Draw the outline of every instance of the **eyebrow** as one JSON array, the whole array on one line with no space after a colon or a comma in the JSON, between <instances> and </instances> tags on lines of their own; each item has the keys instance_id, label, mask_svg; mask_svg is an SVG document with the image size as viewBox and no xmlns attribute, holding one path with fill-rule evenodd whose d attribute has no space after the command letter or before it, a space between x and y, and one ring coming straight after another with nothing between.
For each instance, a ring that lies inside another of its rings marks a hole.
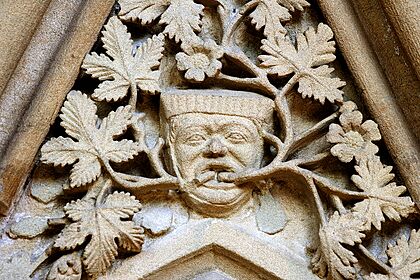
<instances>
[{"instance_id":1,"label":"eyebrow","mask_svg":"<svg viewBox=\"0 0 420 280\"><path fill-rule=\"evenodd\" d=\"M219 126L219 124L217 123L205 124L198 125L194 124L187 125L181 130L179 132L175 131L177 136L182 136L186 134L191 130L192 130L196 129L207 133L214 133L220 131L225 132L225 131L235 127L241 130L245 130L248 134L253 135L257 135L258 133L257 134L258 129L255 124L251 124L256 127L256 132L252 132L247 126L239 122L230 122L232 123L228 123L222 124L222 129L216 129L215 126ZM180 127L177 127L176 130L180 130Z\"/></svg>"}]
</instances>

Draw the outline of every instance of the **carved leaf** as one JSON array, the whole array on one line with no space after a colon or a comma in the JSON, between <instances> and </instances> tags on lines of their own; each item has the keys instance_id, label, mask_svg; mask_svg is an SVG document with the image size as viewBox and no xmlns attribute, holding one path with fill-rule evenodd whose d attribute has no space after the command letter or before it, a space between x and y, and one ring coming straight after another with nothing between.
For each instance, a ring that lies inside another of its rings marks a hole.
<instances>
[{"instance_id":1,"label":"carved leaf","mask_svg":"<svg viewBox=\"0 0 420 280\"><path fill-rule=\"evenodd\" d=\"M130 106L124 106L126 107L119 106L116 111L109 112L107 117L102 120L99 130L99 133L101 133L104 139L111 140L113 137L121 135L126 130L132 116L132 114Z\"/></svg>"},{"instance_id":2,"label":"carved leaf","mask_svg":"<svg viewBox=\"0 0 420 280\"><path fill-rule=\"evenodd\" d=\"M171 0L171 4L169 7L162 15L160 22L168 25L164 28L164 33L168 35L169 38L174 38L177 43L181 41L185 46L185 44L190 45L201 41L195 33L201 31L201 21L200 17L202 16L204 6L200 4L196 4L193 0Z\"/></svg>"},{"instance_id":3,"label":"carved leaf","mask_svg":"<svg viewBox=\"0 0 420 280\"><path fill-rule=\"evenodd\" d=\"M320 244L312 260L313 270L321 277L328 275L329 279L355 279L356 273L353 264L357 263L357 259L351 251L345 248L342 244L346 244L352 246L356 243L360 243L362 238L366 235L362 234L364 220L363 218L350 212L341 216L336 211L326 225L321 227L319 232L320 238Z\"/></svg>"},{"instance_id":4,"label":"carved leaf","mask_svg":"<svg viewBox=\"0 0 420 280\"><path fill-rule=\"evenodd\" d=\"M255 24L255 29L259 30L264 27L264 35L268 38L273 38L277 36L285 35L288 31L283 27L282 22L287 21L291 19L291 15L288 11L288 9L279 4L277 0L260 0L258 5L254 11L250 15L253 24Z\"/></svg>"},{"instance_id":5,"label":"carved leaf","mask_svg":"<svg viewBox=\"0 0 420 280\"><path fill-rule=\"evenodd\" d=\"M60 137L50 139L41 149L41 161L56 165L61 165L74 164L70 177L71 187L77 187L92 182L98 178L101 173L101 165L100 160L108 160L116 162L126 161L132 158L139 153L142 149L138 144L130 140L114 141L114 137L122 134L127 128L130 123L131 113L131 106L120 107L103 119L99 128L96 127L95 123L98 119L96 115L96 107L93 101L79 91L71 91L65 103L60 116L64 121L60 124L66 128L66 132L77 140L77 142L69 138ZM86 108L86 112L82 111Z\"/></svg>"},{"instance_id":6,"label":"carved leaf","mask_svg":"<svg viewBox=\"0 0 420 280\"><path fill-rule=\"evenodd\" d=\"M414 212L414 204L410 197L400 197L407 189L403 186L398 186L394 183L389 182L394 178L394 174L391 173L392 167L383 165L378 157L376 156L361 161L355 168L359 175L353 175L351 178L356 186L373 197L364 200L355 204L352 210L367 218L366 226L369 231L372 225L379 230L381 229L381 224L385 219L384 214L391 220L401 221L401 216L405 217L410 213Z\"/></svg>"},{"instance_id":7,"label":"carved leaf","mask_svg":"<svg viewBox=\"0 0 420 280\"><path fill-rule=\"evenodd\" d=\"M303 75L299 82L298 92L302 94L303 97L314 97L314 99L319 100L323 105L327 98L331 103L335 100L341 100L343 93L339 88L343 87L346 83L338 78L331 78L331 73L335 70L325 65L311 70L309 70L310 75Z\"/></svg>"},{"instance_id":8,"label":"carved leaf","mask_svg":"<svg viewBox=\"0 0 420 280\"><path fill-rule=\"evenodd\" d=\"M196 3L192 0L160 0L156 1L152 0L120 0L121 10L119 14L123 19L136 20L140 21L141 24L146 24L151 22L161 16L159 23L166 25L164 32L170 39L174 38L177 43L182 42L182 47L198 43L202 40L195 33L201 31L201 17L203 13L204 6Z\"/></svg>"},{"instance_id":9,"label":"carved leaf","mask_svg":"<svg viewBox=\"0 0 420 280\"><path fill-rule=\"evenodd\" d=\"M70 203L65 206L65 211L68 217L75 222L65 227L54 244L54 246L64 250L71 249L85 242L89 236L90 239L83 253L84 258L83 262L88 273L92 275L98 275L104 273L115 259L118 247L122 247L126 250L136 252L140 251L143 241L142 228L135 226L134 222L122 220L130 217L140 209L141 203L128 193L116 192L107 197L103 203L99 203L92 199L77 200Z\"/></svg>"},{"instance_id":10,"label":"carved leaf","mask_svg":"<svg viewBox=\"0 0 420 280\"><path fill-rule=\"evenodd\" d=\"M420 272L420 231L412 230L409 242L405 236L403 236L397 241L396 245L389 245L387 252L388 256L390 257L389 262L391 264L392 274L385 275L381 274L376 274L372 273L364 279L371 280L397 280L414 279L413 274Z\"/></svg>"},{"instance_id":11,"label":"carved leaf","mask_svg":"<svg viewBox=\"0 0 420 280\"><path fill-rule=\"evenodd\" d=\"M86 133L94 128L95 128L97 118L96 114L97 108L93 102L89 99L87 95L84 95L77 91L71 91L61 110L60 117L62 121L60 124L65 130L68 135L72 137L80 140L85 142L89 142L89 134Z\"/></svg>"},{"instance_id":12,"label":"carved leaf","mask_svg":"<svg viewBox=\"0 0 420 280\"><path fill-rule=\"evenodd\" d=\"M105 26L102 39L107 55L94 53L87 55L83 63L82 68L86 69L87 73L100 80L107 80L99 85L92 96L97 100L116 101L126 96L129 89L135 94L138 87L144 91L154 93L159 90L159 80L160 70L152 70L159 65L159 61L162 57L163 45L163 40L162 36L155 36L144 43L139 49L135 57L132 54L132 41L125 25L123 25L117 17L112 17Z\"/></svg>"},{"instance_id":13,"label":"carved leaf","mask_svg":"<svg viewBox=\"0 0 420 280\"><path fill-rule=\"evenodd\" d=\"M170 4L171 0L118 0L121 8L119 15L122 19L134 21L135 20L139 20L142 25L150 23L157 18L162 15Z\"/></svg>"},{"instance_id":14,"label":"carved leaf","mask_svg":"<svg viewBox=\"0 0 420 280\"><path fill-rule=\"evenodd\" d=\"M54 246L59 248L63 250L71 250L84 243L86 238L88 235L90 233L85 230L88 228L88 224L84 222L77 222L69 225L65 227L59 235L54 244Z\"/></svg>"},{"instance_id":15,"label":"carved leaf","mask_svg":"<svg viewBox=\"0 0 420 280\"><path fill-rule=\"evenodd\" d=\"M78 162L74 165L71 171L70 177L71 187L76 187L84 185L92 182L96 180L100 176L101 172L101 165L99 161L99 155L96 156L89 154L89 149L85 154L80 157Z\"/></svg>"},{"instance_id":16,"label":"carved leaf","mask_svg":"<svg viewBox=\"0 0 420 280\"><path fill-rule=\"evenodd\" d=\"M45 156L41 159L47 163L64 166L65 165L72 164L85 155L89 148L89 146L84 144L80 142L76 142L69 138L65 138L60 136L60 137L51 139L42 147L41 151Z\"/></svg>"},{"instance_id":17,"label":"carved leaf","mask_svg":"<svg viewBox=\"0 0 420 280\"><path fill-rule=\"evenodd\" d=\"M264 34L268 39L273 38L277 36L283 36L288 32L281 23L291 19L292 17L289 11L295 12L295 9L302 11L304 7L311 5L307 1L303 0L259 0L255 9L250 15L253 24L255 24L256 29L259 30L264 27Z\"/></svg>"},{"instance_id":18,"label":"carved leaf","mask_svg":"<svg viewBox=\"0 0 420 280\"><path fill-rule=\"evenodd\" d=\"M331 102L344 100L342 99L343 92L339 88L343 87L346 83L336 78L332 78L330 73L334 70L324 65L335 60L335 42L330 40L334 37L332 31L327 25L320 23L316 32L313 28L309 28L304 34L297 34L297 50L288 37L278 36L269 40L264 39L262 49L269 55L260 55L259 58L262 62L260 66L266 69L269 74L275 74L279 76L284 76L293 73L297 75L300 86L298 90L305 97L313 97L323 103L327 99Z\"/></svg>"},{"instance_id":19,"label":"carved leaf","mask_svg":"<svg viewBox=\"0 0 420 280\"><path fill-rule=\"evenodd\" d=\"M304 10L304 7L307 7L311 5L305 0L278 0L278 2L288 9L293 12L294 12L296 8L297 10L302 11Z\"/></svg>"}]
</instances>

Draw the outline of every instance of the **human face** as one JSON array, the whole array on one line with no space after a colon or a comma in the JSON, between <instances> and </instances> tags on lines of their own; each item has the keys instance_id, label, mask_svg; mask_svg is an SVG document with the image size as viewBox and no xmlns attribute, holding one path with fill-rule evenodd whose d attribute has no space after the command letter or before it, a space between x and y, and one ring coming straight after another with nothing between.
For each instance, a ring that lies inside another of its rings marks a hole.
<instances>
[{"instance_id":1,"label":"human face","mask_svg":"<svg viewBox=\"0 0 420 280\"><path fill-rule=\"evenodd\" d=\"M197 211L210 216L224 216L236 210L248 200L250 199L251 191L250 187L245 185L238 186L233 183L222 182L217 175L222 172L239 172L249 168L259 168L263 159L264 142L256 126L251 120L244 117L198 113L189 113L177 117L173 133L173 148L177 162L177 166L183 179L190 182L197 178L200 182L207 176L206 182L186 191L185 200L190 206Z\"/></svg>"}]
</instances>

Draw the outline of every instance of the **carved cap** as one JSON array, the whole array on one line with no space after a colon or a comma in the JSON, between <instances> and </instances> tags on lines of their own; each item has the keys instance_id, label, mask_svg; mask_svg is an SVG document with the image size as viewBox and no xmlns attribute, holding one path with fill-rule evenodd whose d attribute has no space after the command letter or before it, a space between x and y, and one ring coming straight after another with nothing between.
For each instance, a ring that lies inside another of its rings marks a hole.
<instances>
[{"instance_id":1,"label":"carved cap","mask_svg":"<svg viewBox=\"0 0 420 280\"><path fill-rule=\"evenodd\" d=\"M190 113L200 113L219 114L237 116L256 119L271 127L273 123L274 102L269 98L251 92L224 90L176 90L162 93L161 98L161 116L166 119L180 115Z\"/></svg>"}]
</instances>

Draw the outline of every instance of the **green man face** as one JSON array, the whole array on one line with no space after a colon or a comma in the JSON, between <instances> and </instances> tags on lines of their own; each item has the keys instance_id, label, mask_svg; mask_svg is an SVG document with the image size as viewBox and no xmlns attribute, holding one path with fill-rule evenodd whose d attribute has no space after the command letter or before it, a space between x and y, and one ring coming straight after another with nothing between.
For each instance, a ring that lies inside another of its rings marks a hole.
<instances>
[{"instance_id":1,"label":"green man face","mask_svg":"<svg viewBox=\"0 0 420 280\"><path fill-rule=\"evenodd\" d=\"M239 172L249 168L259 168L263 159L264 144L257 127L253 122L245 117L198 113L191 113L178 116L174 121L175 123L173 134L173 147L179 171L184 180L189 181L202 177L209 173L213 178L206 182L187 191L184 197L188 204L199 212L212 216L222 216L234 211L250 199L251 189L245 185L237 185L219 180L218 174L222 172Z\"/></svg>"},{"instance_id":2,"label":"green man face","mask_svg":"<svg viewBox=\"0 0 420 280\"><path fill-rule=\"evenodd\" d=\"M170 154L173 167L182 181L187 182L200 182L185 189L184 198L190 207L200 213L210 216L219 217L226 216L237 210L250 199L252 190L250 184L239 185L221 180L219 174L229 172L237 173L252 168L260 168L264 154L264 142L261 132L263 125L272 124L273 106L272 100L252 93L221 90L216 91L212 90L203 91L193 90L186 90L161 94L161 123L170 148Z\"/></svg>"}]
</instances>

